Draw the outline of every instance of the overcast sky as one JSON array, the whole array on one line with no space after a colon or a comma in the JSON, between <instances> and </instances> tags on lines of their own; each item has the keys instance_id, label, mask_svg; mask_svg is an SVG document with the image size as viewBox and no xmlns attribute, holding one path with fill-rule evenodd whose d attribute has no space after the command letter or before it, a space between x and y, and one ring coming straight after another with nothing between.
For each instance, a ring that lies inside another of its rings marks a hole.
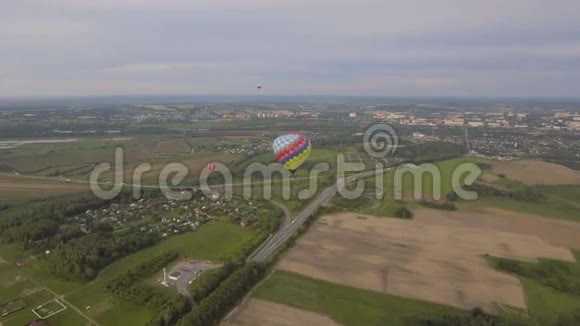
<instances>
[{"instance_id":1,"label":"overcast sky","mask_svg":"<svg viewBox=\"0 0 580 326\"><path fill-rule=\"evenodd\" d=\"M262 84L264 94L329 95L369 95L552 96L580 97L580 0L351 0L17 0L5 0L0 7L0 96L171 94L257 94L256 84Z\"/></svg>"}]
</instances>

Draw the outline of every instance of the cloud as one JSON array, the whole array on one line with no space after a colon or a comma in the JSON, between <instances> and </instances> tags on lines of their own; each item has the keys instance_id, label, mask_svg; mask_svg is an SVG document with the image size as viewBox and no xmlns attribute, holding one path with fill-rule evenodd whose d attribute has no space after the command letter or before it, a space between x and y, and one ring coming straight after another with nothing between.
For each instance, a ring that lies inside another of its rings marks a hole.
<instances>
[{"instance_id":1,"label":"cloud","mask_svg":"<svg viewBox=\"0 0 580 326\"><path fill-rule=\"evenodd\" d=\"M84 23L76 21L40 20L35 20L24 19L17 21L0 21L0 37L5 40L37 39L52 39L56 38L63 39L78 36L85 34L89 31L89 27Z\"/></svg>"},{"instance_id":2,"label":"cloud","mask_svg":"<svg viewBox=\"0 0 580 326\"><path fill-rule=\"evenodd\" d=\"M197 62L195 63L147 63L127 64L113 67L105 68L104 71L107 72L128 72L126 73L135 72L163 72L181 70L195 70L215 68L216 67L215 63L207 62Z\"/></svg>"},{"instance_id":3,"label":"cloud","mask_svg":"<svg viewBox=\"0 0 580 326\"><path fill-rule=\"evenodd\" d=\"M280 94L342 94L395 95L399 94L458 95L513 95L578 96L580 92L580 23L576 16L580 9L580 2L571 0L495 0L479 1L449 0L278 0L202 0L198 1L180 0L25 0L6 2L0 12L0 64L5 67L0 95L71 94L118 94L157 93L203 94L252 93L257 82L268 86L263 91Z\"/></svg>"}]
</instances>

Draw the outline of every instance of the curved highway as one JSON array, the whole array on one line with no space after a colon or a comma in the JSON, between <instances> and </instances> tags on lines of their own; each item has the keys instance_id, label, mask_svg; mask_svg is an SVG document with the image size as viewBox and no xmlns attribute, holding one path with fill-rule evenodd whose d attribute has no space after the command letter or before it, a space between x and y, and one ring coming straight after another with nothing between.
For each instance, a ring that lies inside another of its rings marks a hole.
<instances>
[{"instance_id":1,"label":"curved highway","mask_svg":"<svg viewBox=\"0 0 580 326\"><path fill-rule=\"evenodd\" d=\"M293 219L294 223L288 223L288 217L286 222L275 234L267 239L247 260L261 262L266 260L273 253L298 230L307 219L323 204L327 202L337 193L339 188L341 189L351 182L377 174L382 174L387 170L381 169L376 169L378 170L367 171L351 176L337 180L337 182L324 190Z\"/></svg>"}]
</instances>

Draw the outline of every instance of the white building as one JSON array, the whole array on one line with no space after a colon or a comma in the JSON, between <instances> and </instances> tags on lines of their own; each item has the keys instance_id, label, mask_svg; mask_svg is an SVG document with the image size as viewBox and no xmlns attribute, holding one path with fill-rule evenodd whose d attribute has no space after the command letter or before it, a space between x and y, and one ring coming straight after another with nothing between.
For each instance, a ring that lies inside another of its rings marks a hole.
<instances>
[{"instance_id":1,"label":"white building","mask_svg":"<svg viewBox=\"0 0 580 326\"><path fill-rule=\"evenodd\" d=\"M472 127L480 127L484 125L484 123L480 121L472 121L468 122L468 125Z\"/></svg>"}]
</instances>

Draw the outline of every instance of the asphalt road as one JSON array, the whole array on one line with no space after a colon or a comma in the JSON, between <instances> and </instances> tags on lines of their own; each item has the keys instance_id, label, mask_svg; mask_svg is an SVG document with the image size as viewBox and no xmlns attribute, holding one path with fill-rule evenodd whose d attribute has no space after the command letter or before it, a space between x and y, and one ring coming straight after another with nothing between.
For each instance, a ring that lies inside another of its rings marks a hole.
<instances>
[{"instance_id":1,"label":"asphalt road","mask_svg":"<svg viewBox=\"0 0 580 326\"><path fill-rule=\"evenodd\" d=\"M292 219L295 223L289 222L287 217L286 222L274 235L269 238L250 256L249 260L259 262L265 261L273 253L298 230L307 219L323 204L327 202L337 193L339 189L354 181L374 175L378 173L382 174L386 171L383 169L367 171L358 174L337 180L337 182L324 190L296 216Z\"/></svg>"}]
</instances>

